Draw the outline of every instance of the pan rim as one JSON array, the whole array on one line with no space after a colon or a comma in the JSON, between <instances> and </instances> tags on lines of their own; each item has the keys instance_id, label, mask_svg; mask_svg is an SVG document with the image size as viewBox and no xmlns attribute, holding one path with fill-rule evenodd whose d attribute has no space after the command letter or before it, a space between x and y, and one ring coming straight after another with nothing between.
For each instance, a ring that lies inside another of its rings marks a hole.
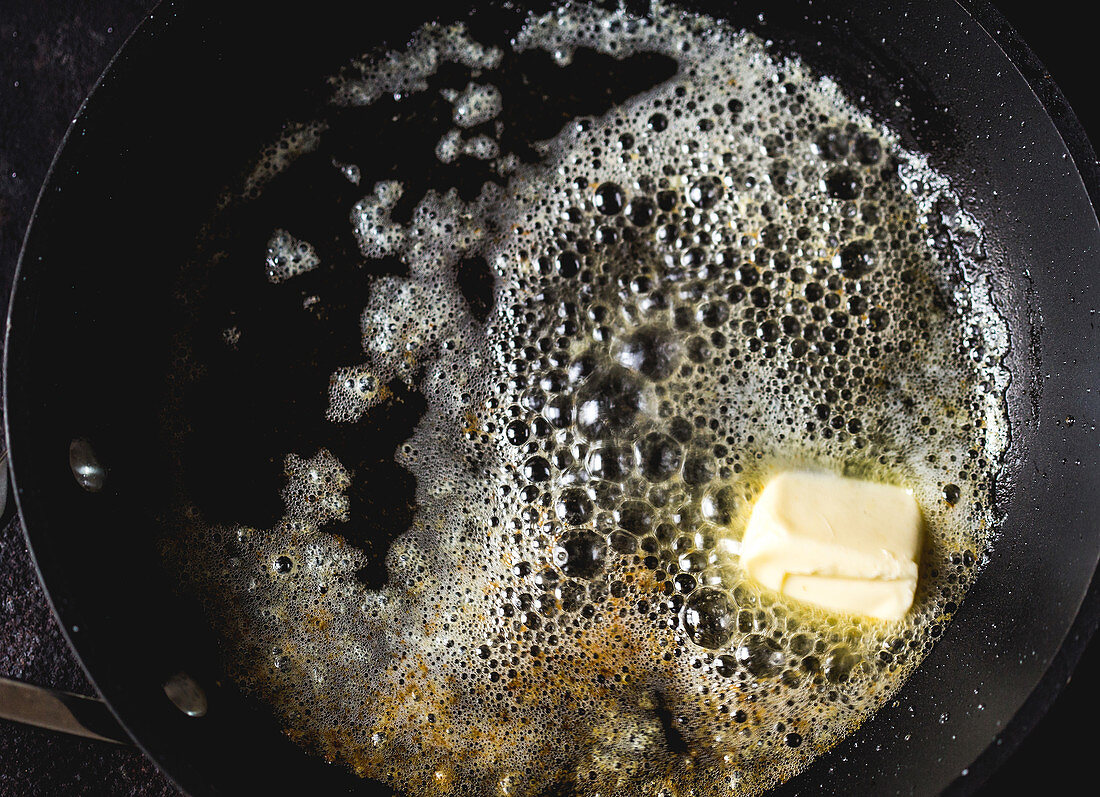
<instances>
[{"instance_id":1,"label":"pan rim","mask_svg":"<svg viewBox=\"0 0 1100 797\"><path fill-rule=\"evenodd\" d=\"M945 794L958 795L973 794L1015 754L1062 694L1090 642L1100 634L1100 568L1094 573L1073 620L1045 671L1022 704L979 756L945 789ZM1100 166L1095 149L1082 123L1063 92L1037 55L991 0L954 0L988 36L1017 71L1048 116L1073 161L1075 171L1091 203L1094 215L1100 215Z\"/></svg>"},{"instance_id":2,"label":"pan rim","mask_svg":"<svg viewBox=\"0 0 1100 797\"><path fill-rule=\"evenodd\" d=\"M60 608L49 586L26 523L16 461L11 443L9 367L14 313L21 292L20 286L26 269L30 268L26 261L27 249L39 212L70 142L102 88L133 51L132 42L148 35L164 16L175 13L179 0L160 0L125 37L96 79L71 119L53 155L34 203L20 245L6 313L0 378L2 382L3 440L8 459L8 471L11 482L9 500L13 501L31 562L52 614L69 648L89 683L136 748L184 795L187 791L174 775L165 769L137 735L132 732L127 722L111 701L106 699L95 675L86 663L74 636L80 630Z\"/></svg>"},{"instance_id":3,"label":"pan rim","mask_svg":"<svg viewBox=\"0 0 1100 797\"><path fill-rule=\"evenodd\" d=\"M1009 722L973 764L968 775L957 778L950 788L953 793L968 793L978 788L983 780L1005 763L1053 704L1100 623L1100 584L1095 574L1073 622L1042 677ZM1073 159L1075 170L1091 202L1094 214L1100 205L1100 169L1089 137L1056 83L1050 79L1040 79L1045 70L1038 58L989 0L954 0L981 27L1018 71L1049 117ZM39 208L53 181L58 162L101 87L121 62L125 61L132 39L146 35L156 21L173 12L179 4L173 0L162 0L129 34L106 66L71 121L55 153L37 197L20 248L6 321L3 363L5 439L11 457L11 441L8 380L14 309L25 270L32 267L25 260L30 234L39 215ZM99 687L84 660L48 586L23 518L23 504L19 487L17 461L11 460L13 495L31 558L49 603L65 637L92 685L99 691ZM156 760L135 737L135 742L151 760ZM171 774L161 769L174 782Z\"/></svg>"}]
</instances>

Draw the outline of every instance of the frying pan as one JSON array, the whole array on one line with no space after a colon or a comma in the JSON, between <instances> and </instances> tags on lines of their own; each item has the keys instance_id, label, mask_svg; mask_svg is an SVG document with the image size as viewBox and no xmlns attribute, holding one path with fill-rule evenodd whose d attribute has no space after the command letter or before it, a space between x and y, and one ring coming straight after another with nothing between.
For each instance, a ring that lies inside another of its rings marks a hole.
<instances>
[{"instance_id":1,"label":"frying pan","mask_svg":"<svg viewBox=\"0 0 1100 797\"><path fill-rule=\"evenodd\" d=\"M238 692L220 669L216 641L200 611L173 590L153 544L177 485L162 433L165 387L178 311L172 297L179 273L221 188L286 119L308 116L321 78L376 44L400 45L425 19L465 17L470 4L399 4L380 17L371 8L313 4L292 18L261 11L224 18L213 3L164 3L133 35L74 122L42 193L23 250L9 319L5 366L7 434L15 497L39 572L63 628L100 693L136 742L182 788L193 795L282 792L380 793L381 788L303 754L282 735L266 711ZM944 2L798 5L689 2L680 5L730 19L803 56L960 184L967 208L986 228L997 302L1010 324L1012 446L1006 487L996 498L1004 519L1002 535L977 583L936 646L894 701L777 793L971 793L993 771L1052 701L1061 671L1072 666L1095 619L1095 599L1082 608L1100 551L1094 515L1099 476L1095 441L1097 336L1092 323L1100 232L1093 206L1099 195L1094 153L1054 86L1037 83L1038 97L1020 73L1036 68L1028 52L987 5ZM488 3L472 12L479 29L500 30L517 18L507 5ZM293 411L303 398L285 395L279 409ZM217 421L214 408L187 424Z\"/></svg>"}]
</instances>

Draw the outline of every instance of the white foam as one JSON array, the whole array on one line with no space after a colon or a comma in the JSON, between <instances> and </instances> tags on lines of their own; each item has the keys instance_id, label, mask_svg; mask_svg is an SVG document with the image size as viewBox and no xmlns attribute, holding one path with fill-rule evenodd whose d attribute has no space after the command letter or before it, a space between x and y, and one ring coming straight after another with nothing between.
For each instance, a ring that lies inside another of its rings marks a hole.
<instances>
[{"instance_id":1,"label":"white foam","mask_svg":"<svg viewBox=\"0 0 1100 797\"><path fill-rule=\"evenodd\" d=\"M760 39L658 3L646 17L570 4L543 16L531 15L515 39L515 51L545 50L566 66L580 47L615 56L657 51L680 64L674 78L538 145L542 162L523 167L492 138L475 145L453 128L425 158L485 157L509 180L469 201L429 190L404 224L392 217L406 187L396 180L376 183L349 215L364 258L399 258L409 275L375 277L360 321L364 359L335 371L329 384L329 420L367 423L395 379L424 394L428 411L394 458L416 477L416 516L387 552L387 586L369 591L351 577L367 558L321 527L347 519L350 475L327 451L289 458L286 517L273 530L218 530L236 546L230 566L212 530L202 528L182 545L184 570L199 591L218 596L231 665L241 685L270 702L300 743L359 772L416 792L530 794L560 779L584 793L755 794L797 773L890 698L928 649L949 605L961 599L993 537L989 495L1006 442L1007 333L980 265L982 229L959 208L950 183L847 101L834 82L771 54ZM810 466L903 484L913 490L930 529L916 609L907 621L883 625L792 606L743 581L736 546L753 498L772 472ZM422 91L444 61L466 66L471 80L445 124L483 123L500 115L501 94L489 87L502 53L476 43L463 28L428 25L403 50L358 63L333 81L334 103L368 103L389 94ZM672 565L729 601L732 631L716 648L687 630ZM675 468L625 456L621 477L595 469L593 449L637 445L651 432L667 436ZM494 274L493 306L483 324L474 318L457 282L458 265L482 257ZM855 150L826 161L818 137L832 129L848 144L863 136L901 163L899 180L883 176L885 162L861 163ZM595 207L596 187L616 183L630 204L609 217ZM842 167L856 176L859 200L836 199L823 189ZM844 246L872 241L874 266L853 277ZM670 750L660 718L667 710L692 754ZM671 342L664 352L625 350L644 334ZM604 559L591 575L564 550ZM945 484L960 486L954 506L942 499ZM280 555L295 562L289 573L273 568ZM647 205L654 207L652 223L636 224ZM928 240L944 229L955 244Z\"/></svg>"},{"instance_id":2,"label":"white foam","mask_svg":"<svg viewBox=\"0 0 1100 797\"><path fill-rule=\"evenodd\" d=\"M267 243L266 272L269 282L278 283L317 268L320 264L320 259L314 248L309 242L297 239L284 229L276 229Z\"/></svg>"}]
</instances>

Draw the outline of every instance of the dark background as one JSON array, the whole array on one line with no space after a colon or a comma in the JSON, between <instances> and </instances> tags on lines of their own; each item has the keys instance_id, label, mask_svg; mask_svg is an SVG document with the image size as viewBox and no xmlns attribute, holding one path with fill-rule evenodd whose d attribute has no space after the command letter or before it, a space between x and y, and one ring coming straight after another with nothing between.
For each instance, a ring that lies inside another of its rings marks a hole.
<instances>
[{"instance_id":1,"label":"dark background","mask_svg":"<svg viewBox=\"0 0 1100 797\"><path fill-rule=\"evenodd\" d=\"M0 311L5 312L18 254L35 200L57 146L82 101L114 53L154 3L150 0L99 0L95 3L0 0ZM0 795L175 795L176 791L141 754L131 749L74 738L0 721ZM17 520L0 529L0 676L87 694L94 693L55 622L28 555ZM1095 712L1100 706L1100 640L1093 640L1058 700L1005 766L988 782L982 794L999 795L1092 782ZM1093 60L1096 36L1079 3L1062 0L1029 4L1004 1L995 3L1050 71L1094 140L1100 142L1100 113L1097 109Z\"/></svg>"}]
</instances>

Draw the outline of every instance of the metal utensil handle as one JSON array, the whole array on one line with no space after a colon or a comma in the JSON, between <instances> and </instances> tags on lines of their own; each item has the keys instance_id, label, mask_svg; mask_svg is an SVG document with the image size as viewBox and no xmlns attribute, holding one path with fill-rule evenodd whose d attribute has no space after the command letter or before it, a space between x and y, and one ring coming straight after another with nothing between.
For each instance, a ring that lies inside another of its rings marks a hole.
<instances>
[{"instance_id":1,"label":"metal utensil handle","mask_svg":"<svg viewBox=\"0 0 1100 797\"><path fill-rule=\"evenodd\" d=\"M131 740L102 700L0 678L0 718L96 740L121 744L132 744Z\"/></svg>"}]
</instances>

